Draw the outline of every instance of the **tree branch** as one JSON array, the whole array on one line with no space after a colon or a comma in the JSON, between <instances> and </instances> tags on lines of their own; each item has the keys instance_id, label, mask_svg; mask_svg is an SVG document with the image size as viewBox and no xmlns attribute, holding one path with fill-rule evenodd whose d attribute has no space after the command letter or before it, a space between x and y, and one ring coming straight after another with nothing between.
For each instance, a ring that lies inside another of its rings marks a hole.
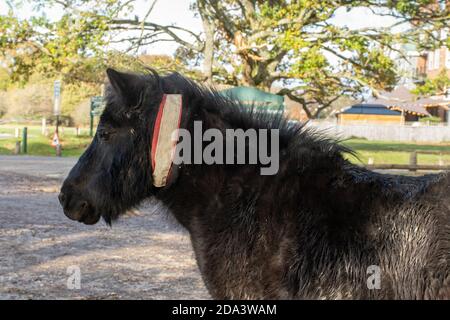
<instances>
[{"instance_id":1,"label":"tree branch","mask_svg":"<svg viewBox=\"0 0 450 320\"><path fill-rule=\"evenodd\" d=\"M175 26L168 26L160 25L155 23L142 21L140 22L135 20L125 19L116 19L111 21L111 25L119 26L116 30L120 28L121 25L126 30L142 30L142 28L148 28L147 30L159 31L159 30L163 31L168 35L176 42L192 50L201 52L203 48L203 44L198 35L187 29L181 27ZM197 45L193 45L193 44L189 42L184 40L173 31L174 30L181 31L185 32L194 37L197 41Z\"/></svg>"}]
</instances>

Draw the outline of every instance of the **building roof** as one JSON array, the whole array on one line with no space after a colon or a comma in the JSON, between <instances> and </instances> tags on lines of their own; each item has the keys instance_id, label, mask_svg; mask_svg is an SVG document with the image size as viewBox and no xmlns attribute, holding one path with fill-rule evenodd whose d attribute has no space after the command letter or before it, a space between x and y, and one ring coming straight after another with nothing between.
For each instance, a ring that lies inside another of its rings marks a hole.
<instances>
[{"instance_id":1,"label":"building roof","mask_svg":"<svg viewBox=\"0 0 450 320\"><path fill-rule=\"evenodd\" d=\"M369 101L370 104L378 104L383 105L387 107L392 110L403 111L414 115L425 116L431 116L427 109L429 107L438 106L444 108L445 110L449 110L450 101L447 101L442 99L430 98L426 98L416 99L416 96L411 93L409 89L405 86L397 86L393 91L389 92L385 91L381 92L379 96Z\"/></svg>"},{"instance_id":2,"label":"building roof","mask_svg":"<svg viewBox=\"0 0 450 320\"><path fill-rule=\"evenodd\" d=\"M410 102L415 100L415 96L414 95L410 93L410 91L407 87L403 86L397 86L393 91L387 92L389 91L384 91L380 92L379 96L369 101L369 103L376 104L382 104L388 106L406 102Z\"/></svg>"},{"instance_id":3,"label":"building roof","mask_svg":"<svg viewBox=\"0 0 450 320\"><path fill-rule=\"evenodd\" d=\"M389 109L393 110L404 111L414 115L425 116L430 116L430 114L422 104L414 103L398 103L400 104L395 104L387 106Z\"/></svg>"},{"instance_id":4,"label":"building roof","mask_svg":"<svg viewBox=\"0 0 450 320\"><path fill-rule=\"evenodd\" d=\"M429 98L421 98L416 101L416 103L418 103L422 105L426 108L428 107L432 107L439 106L446 110L449 110L450 102L449 100L446 100L434 98L427 97Z\"/></svg>"},{"instance_id":5,"label":"building roof","mask_svg":"<svg viewBox=\"0 0 450 320\"><path fill-rule=\"evenodd\" d=\"M396 110L392 110L381 104L356 104L340 113L345 114L362 114L383 115L401 115L401 112L400 112Z\"/></svg>"}]
</instances>

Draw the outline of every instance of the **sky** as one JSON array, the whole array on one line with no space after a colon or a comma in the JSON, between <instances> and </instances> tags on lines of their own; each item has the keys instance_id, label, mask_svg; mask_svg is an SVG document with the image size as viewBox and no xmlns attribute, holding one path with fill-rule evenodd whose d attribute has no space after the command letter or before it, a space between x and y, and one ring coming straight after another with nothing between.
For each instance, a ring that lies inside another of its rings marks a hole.
<instances>
[{"instance_id":1,"label":"sky","mask_svg":"<svg viewBox=\"0 0 450 320\"><path fill-rule=\"evenodd\" d=\"M168 25L172 24L189 29L194 32L200 33L202 29L201 21L189 8L193 0L158 0L148 20L158 23ZM395 19L391 17L381 17L374 14L368 9L363 7L353 9L349 12L339 9L331 21L338 26L346 26L352 29L356 29L370 27L385 27L395 23ZM163 54L172 55L178 46L176 43L162 42L145 48L145 51L150 54ZM147 9L152 0L137 0L135 8L132 16L136 15L141 18L144 16ZM26 19L36 14L33 10L31 5L25 5L17 14L22 18ZM8 12L7 0L0 0L0 14L4 14ZM57 17L61 14L61 10L54 9L45 13L50 17L53 16Z\"/></svg>"}]
</instances>

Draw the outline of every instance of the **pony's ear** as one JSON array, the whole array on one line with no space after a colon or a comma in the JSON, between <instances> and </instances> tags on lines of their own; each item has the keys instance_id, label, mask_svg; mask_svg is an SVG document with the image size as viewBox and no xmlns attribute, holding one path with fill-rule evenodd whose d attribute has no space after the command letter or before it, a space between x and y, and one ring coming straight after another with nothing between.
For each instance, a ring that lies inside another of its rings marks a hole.
<instances>
[{"instance_id":1,"label":"pony's ear","mask_svg":"<svg viewBox=\"0 0 450 320\"><path fill-rule=\"evenodd\" d=\"M106 71L108 78L112 88L117 95L121 97L122 101L128 106L136 106L138 103L142 94L144 87L144 81L139 75L127 73L120 72L110 68L109 67Z\"/></svg>"}]
</instances>

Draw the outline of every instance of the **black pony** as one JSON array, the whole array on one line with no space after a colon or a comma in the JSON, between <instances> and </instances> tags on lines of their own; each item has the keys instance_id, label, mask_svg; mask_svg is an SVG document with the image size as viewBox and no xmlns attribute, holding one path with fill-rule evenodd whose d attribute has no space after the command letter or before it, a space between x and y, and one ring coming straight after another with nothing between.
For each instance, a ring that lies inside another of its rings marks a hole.
<instances>
[{"instance_id":1,"label":"black pony","mask_svg":"<svg viewBox=\"0 0 450 320\"><path fill-rule=\"evenodd\" d=\"M139 75L123 73L108 69L107 73L111 84L107 93L107 105L92 143L79 160L63 184L59 199L68 218L93 225L102 217L109 224L121 214L149 197L156 197L168 207L179 223L189 231L199 268L207 287L213 298L226 299L419 299L450 298L450 178L448 174L408 177L375 173L350 163L343 156L349 150L330 139L299 124L291 124L275 113L266 113L247 109L176 74L161 77L157 74ZM163 94L180 94L184 102L180 127L192 132L196 121L201 121L203 131L214 128L224 131L228 129L279 129L279 169L276 175L260 175L260 164L174 164L166 186L154 187L152 175L152 135Z\"/></svg>"}]
</instances>

